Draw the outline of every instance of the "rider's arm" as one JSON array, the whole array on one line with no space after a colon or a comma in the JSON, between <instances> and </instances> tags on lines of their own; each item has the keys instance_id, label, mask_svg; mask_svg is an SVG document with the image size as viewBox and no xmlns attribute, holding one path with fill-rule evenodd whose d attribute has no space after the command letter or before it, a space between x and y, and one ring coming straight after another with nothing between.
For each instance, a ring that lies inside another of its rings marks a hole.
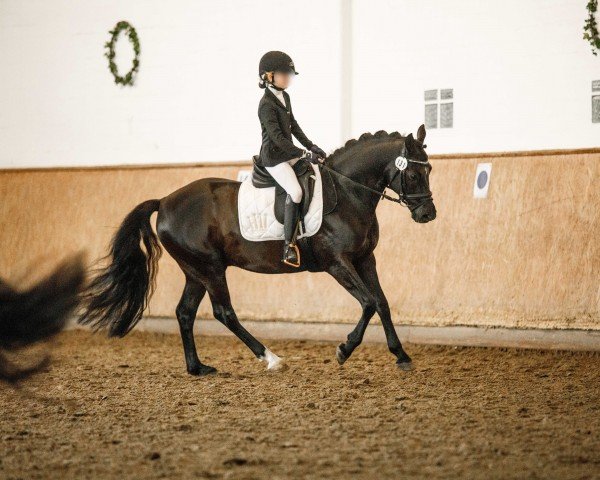
<instances>
[{"instance_id":1,"label":"rider's arm","mask_svg":"<svg viewBox=\"0 0 600 480\"><path fill-rule=\"evenodd\" d=\"M291 132L306 149L310 150L314 143L309 140L300 127L297 122L292 112L291 115Z\"/></svg>"},{"instance_id":2,"label":"rider's arm","mask_svg":"<svg viewBox=\"0 0 600 480\"><path fill-rule=\"evenodd\" d=\"M259 117L262 123L265 127L271 141L279 147L283 151L297 157L303 156L304 152L305 151L294 145L292 141L285 137L285 136L281 130L274 107L266 103L259 109Z\"/></svg>"}]
</instances>

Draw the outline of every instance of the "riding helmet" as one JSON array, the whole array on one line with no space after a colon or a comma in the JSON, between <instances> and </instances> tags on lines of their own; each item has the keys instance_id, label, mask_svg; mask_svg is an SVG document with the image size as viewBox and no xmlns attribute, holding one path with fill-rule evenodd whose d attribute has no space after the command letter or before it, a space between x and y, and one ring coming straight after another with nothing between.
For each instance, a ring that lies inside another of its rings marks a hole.
<instances>
[{"instance_id":1,"label":"riding helmet","mask_svg":"<svg viewBox=\"0 0 600 480\"><path fill-rule=\"evenodd\" d=\"M294 63L289 55L280 51L269 51L262 56L259 63L259 78L266 72L273 71L279 71L293 73L297 75L299 74L295 69Z\"/></svg>"}]
</instances>

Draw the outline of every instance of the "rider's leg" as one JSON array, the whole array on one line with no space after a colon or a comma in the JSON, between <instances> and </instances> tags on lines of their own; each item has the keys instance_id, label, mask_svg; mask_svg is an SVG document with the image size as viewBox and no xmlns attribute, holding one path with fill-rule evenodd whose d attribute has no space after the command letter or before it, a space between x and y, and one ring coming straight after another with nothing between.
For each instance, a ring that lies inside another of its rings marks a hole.
<instances>
[{"instance_id":1,"label":"rider's leg","mask_svg":"<svg viewBox=\"0 0 600 480\"><path fill-rule=\"evenodd\" d=\"M287 193L284 209L284 247L282 260L283 262L292 266L299 267L300 263L300 256L296 244L296 239L300 208L299 203L295 203L292 199L291 195Z\"/></svg>"},{"instance_id":2,"label":"rider's leg","mask_svg":"<svg viewBox=\"0 0 600 480\"><path fill-rule=\"evenodd\" d=\"M290 165L289 160L278 164L272 167L265 167L270 174L277 182L291 197L293 202L300 203L302 199L302 190L292 166Z\"/></svg>"},{"instance_id":3,"label":"rider's leg","mask_svg":"<svg viewBox=\"0 0 600 480\"><path fill-rule=\"evenodd\" d=\"M293 266L299 266L300 260L299 253L295 244L295 235L299 218L300 208L300 203L302 199L302 190L292 167L289 162L283 162L273 167L265 167L282 188L287 192L284 214L284 240L285 238L283 257L282 261Z\"/></svg>"}]
</instances>

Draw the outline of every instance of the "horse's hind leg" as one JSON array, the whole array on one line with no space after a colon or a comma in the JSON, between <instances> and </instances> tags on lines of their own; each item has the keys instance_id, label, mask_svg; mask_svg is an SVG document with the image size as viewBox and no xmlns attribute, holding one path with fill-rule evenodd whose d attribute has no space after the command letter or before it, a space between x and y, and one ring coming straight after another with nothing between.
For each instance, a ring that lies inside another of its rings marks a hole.
<instances>
[{"instance_id":1,"label":"horse's hind leg","mask_svg":"<svg viewBox=\"0 0 600 480\"><path fill-rule=\"evenodd\" d=\"M241 325L231 304L229 292L225 276L225 270L216 275L211 277L206 284L212 304L215 318L224 325L242 341L254 354L258 359L266 363L268 370L282 370L286 367L282 359L273 353L262 344Z\"/></svg>"},{"instance_id":2,"label":"horse's hind leg","mask_svg":"<svg viewBox=\"0 0 600 480\"><path fill-rule=\"evenodd\" d=\"M193 327L198 307L206 292L206 288L199 282L190 278L186 278L186 284L182 296L176 309L176 314L180 328L187 370L191 375L205 375L216 372L215 368L201 363L198 357L193 334Z\"/></svg>"}]
</instances>

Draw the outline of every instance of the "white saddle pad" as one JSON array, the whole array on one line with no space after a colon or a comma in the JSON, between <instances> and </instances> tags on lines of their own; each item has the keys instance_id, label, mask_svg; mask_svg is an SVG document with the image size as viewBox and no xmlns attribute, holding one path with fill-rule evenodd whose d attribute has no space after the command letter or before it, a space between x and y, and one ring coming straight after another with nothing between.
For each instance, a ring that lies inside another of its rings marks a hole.
<instances>
[{"instance_id":1,"label":"white saddle pad","mask_svg":"<svg viewBox=\"0 0 600 480\"><path fill-rule=\"evenodd\" d=\"M238 196L238 211L240 228L242 235L246 240L255 241L284 240L283 224L277 221L274 211L275 193L275 187L261 188L255 188L252 184L252 178L250 174L240 185ZM322 221L323 201L321 176L319 168L315 165L311 164L316 179L312 198L307 213L304 217L306 231L301 230L297 238L313 236L319 229Z\"/></svg>"}]
</instances>

